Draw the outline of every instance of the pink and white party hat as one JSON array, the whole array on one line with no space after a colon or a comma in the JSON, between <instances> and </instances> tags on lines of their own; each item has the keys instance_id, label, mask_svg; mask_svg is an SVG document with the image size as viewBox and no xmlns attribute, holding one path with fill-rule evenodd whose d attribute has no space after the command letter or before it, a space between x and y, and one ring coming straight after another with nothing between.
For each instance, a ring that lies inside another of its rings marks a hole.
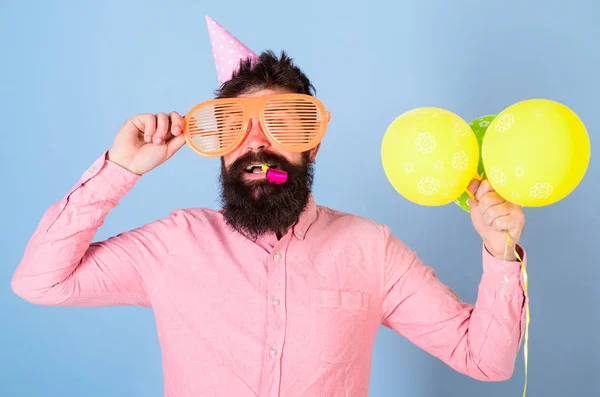
<instances>
[{"instance_id":1,"label":"pink and white party hat","mask_svg":"<svg viewBox=\"0 0 600 397\"><path fill-rule=\"evenodd\" d=\"M213 51L214 58L216 66L219 85L231 79L233 73L239 66L240 60L250 58L252 62L256 62L259 58L257 54L251 50L228 31L215 21L210 16L206 15L206 20Z\"/></svg>"}]
</instances>

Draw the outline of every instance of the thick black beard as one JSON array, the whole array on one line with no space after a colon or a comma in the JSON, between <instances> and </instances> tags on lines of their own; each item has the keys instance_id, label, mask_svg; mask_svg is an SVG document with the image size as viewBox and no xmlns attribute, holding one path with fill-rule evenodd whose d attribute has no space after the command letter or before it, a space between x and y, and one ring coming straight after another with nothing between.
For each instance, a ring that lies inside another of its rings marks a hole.
<instances>
[{"instance_id":1,"label":"thick black beard","mask_svg":"<svg viewBox=\"0 0 600 397\"><path fill-rule=\"evenodd\" d=\"M221 201L224 217L228 225L235 230L245 235L257 237L270 232L281 236L285 234L289 228L295 224L306 207L310 197L314 174L313 164L309 159L308 152L303 153L302 164L296 166L277 154L262 152L249 152L239 158L227 169L221 159ZM287 182L279 185L273 184L265 180L247 181L242 180L246 167L254 163L277 164L278 168L288 172Z\"/></svg>"}]
</instances>

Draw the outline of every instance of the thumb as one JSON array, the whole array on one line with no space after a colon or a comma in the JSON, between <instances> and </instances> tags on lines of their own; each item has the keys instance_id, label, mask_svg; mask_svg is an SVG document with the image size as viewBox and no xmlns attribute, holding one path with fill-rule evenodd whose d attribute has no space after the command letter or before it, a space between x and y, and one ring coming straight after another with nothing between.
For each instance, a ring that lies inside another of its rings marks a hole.
<instances>
[{"instance_id":1,"label":"thumb","mask_svg":"<svg viewBox=\"0 0 600 397\"><path fill-rule=\"evenodd\" d=\"M179 134L181 135L176 136L167 143L167 155L169 158L175 154L180 148L186 144L186 142L184 134Z\"/></svg>"},{"instance_id":2,"label":"thumb","mask_svg":"<svg viewBox=\"0 0 600 397\"><path fill-rule=\"evenodd\" d=\"M474 197L476 193L481 183L482 182L476 179L473 179L468 186L467 189ZM469 206L472 208L477 206L478 202L470 197L468 199Z\"/></svg>"}]
</instances>

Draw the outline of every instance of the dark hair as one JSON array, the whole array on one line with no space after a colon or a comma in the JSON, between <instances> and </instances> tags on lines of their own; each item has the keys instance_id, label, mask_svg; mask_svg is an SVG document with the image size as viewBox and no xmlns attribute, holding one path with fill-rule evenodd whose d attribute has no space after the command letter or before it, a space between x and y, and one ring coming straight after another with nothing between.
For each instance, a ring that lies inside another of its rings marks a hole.
<instances>
[{"instance_id":1,"label":"dark hair","mask_svg":"<svg viewBox=\"0 0 600 397\"><path fill-rule=\"evenodd\" d=\"M271 51L266 51L261 53L257 62L253 64L250 59L241 60L238 70L234 72L231 79L227 81L217 90L215 94L217 98L231 98L256 89L284 88L298 94L315 95L315 89L306 75L294 64L292 59L283 50L279 58Z\"/></svg>"}]
</instances>

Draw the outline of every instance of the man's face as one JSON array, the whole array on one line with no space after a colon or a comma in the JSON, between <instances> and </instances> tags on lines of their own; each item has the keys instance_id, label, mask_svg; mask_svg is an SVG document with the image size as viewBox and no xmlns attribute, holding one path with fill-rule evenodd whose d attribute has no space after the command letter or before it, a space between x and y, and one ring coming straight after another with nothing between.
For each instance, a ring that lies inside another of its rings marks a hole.
<instances>
[{"instance_id":1,"label":"man's face","mask_svg":"<svg viewBox=\"0 0 600 397\"><path fill-rule=\"evenodd\" d=\"M261 127L258 119L254 118L250 120L248 136L236 150L222 157L221 181L222 185L222 201L225 218L229 224L239 231L254 235L260 235L267 232L282 234L295 223L308 202L313 176L312 166L318 150L318 146L310 151L302 153L287 152L270 143ZM274 185L267 181L265 173L260 168L262 163L288 172L288 179L284 184ZM291 92L281 88L255 91L242 95L248 97L263 96Z\"/></svg>"},{"instance_id":2,"label":"man's face","mask_svg":"<svg viewBox=\"0 0 600 397\"><path fill-rule=\"evenodd\" d=\"M290 163L294 165L298 165L302 163L302 159L303 153L283 151L270 143L260 125L258 118L254 118L250 120L250 125L248 135L246 139L237 149L222 157L226 168L228 168L239 158L252 152L257 153L262 151L266 153L271 153L284 158ZM256 97L287 93L291 93L291 91L279 88L254 91L239 96L242 97ZM243 175L243 179L247 181L260 180L265 178L264 173L247 173ZM309 152L309 160L313 162L318 150L318 146Z\"/></svg>"}]
</instances>

